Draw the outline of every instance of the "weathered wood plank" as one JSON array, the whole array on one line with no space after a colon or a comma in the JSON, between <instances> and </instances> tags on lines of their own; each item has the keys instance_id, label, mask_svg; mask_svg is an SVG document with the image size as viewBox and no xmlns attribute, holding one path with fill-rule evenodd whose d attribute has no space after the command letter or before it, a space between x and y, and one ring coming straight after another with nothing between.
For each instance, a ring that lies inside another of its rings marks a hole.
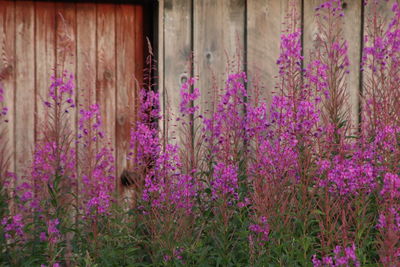
<instances>
[{"instance_id":1,"label":"weathered wood plank","mask_svg":"<svg viewBox=\"0 0 400 267\"><path fill-rule=\"evenodd\" d=\"M96 103L96 29L96 7L91 3L77 3L77 74L76 81L77 85L78 109L84 108L88 109L90 105Z\"/></svg>"},{"instance_id":2,"label":"weathered wood plank","mask_svg":"<svg viewBox=\"0 0 400 267\"><path fill-rule=\"evenodd\" d=\"M15 110L14 100L15 92L15 88L14 84L15 78L15 68L16 64L15 59L15 45L14 41L15 31L15 9L14 2L6 1L0 1L0 56L1 54L0 63L0 82L5 89L3 106L8 107L8 114L6 118L8 121L4 126L6 137L5 135L5 140L7 140L7 145L5 149L10 155L6 155L9 159L9 170L15 172L15 148L14 143L15 139L14 126L15 122L14 118Z\"/></svg>"},{"instance_id":3,"label":"weathered wood plank","mask_svg":"<svg viewBox=\"0 0 400 267\"><path fill-rule=\"evenodd\" d=\"M373 43L374 38L371 37L377 33L382 36L387 29L387 27L394 15L392 8L394 3L399 2L398 0L390 0L386 1L367 1L368 4L364 6L364 10L363 25L364 25L363 32L364 37L368 36L367 41L363 43L364 47L371 47ZM371 78L373 77L371 68L367 66L371 63L371 56L369 56L366 64L363 68L362 77L362 83L360 100L360 111L363 112L365 117L365 109L369 105L366 101L371 97L374 91L380 87L376 82L372 82Z\"/></svg>"},{"instance_id":4,"label":"weathered wood plank","mask_svg":"<svg viewBox=\"0 0 400 267\"><path fill-rule=\"evenodd\" d=\"M76 77L76 4L67 2L56 2L56 26L57 24L56 33L56 73L60 78L64 71L71 73ZM71 134L76 135L77 131L77 113L75 109L75 112L70 112L68 118L70 122L71 128ZM75 100L77 99L75 90Z\"/></svg>"},{"instance_id":5,"label":"weathered wood plank","mask_svg":"<svg viewBox=\"0 0 400 267\"><path fill-rule=\"evenodd\" d=\"M241 0L223 1L205 0L203 1L194 1L194 26L193 24L194 38L193 42L195 62L194 67L194 73L199 76L199 80L198 85L200 89L201 96L198 102L202 113L206 113L214 108L212 104L214 98L213 93L220 88L224 87L226 76L229 71L239 71L243 70L242 58L244 54L245 10L245 1Z\"/></svg>"},{"instance_id":6,"label":"weathered wood plank","mask_svg":"<svg viewBox=\"0 0 400 267\"><path fill-rule=\"evenodd\" d=\"M347 1L342 1L342 5L344 12L343 37L348 43L348 55L350 63L350 72L347 78L347 85L349 100L349 105L351 106L350 113L353 124L354 127L358 122L359 100L360 78L360 59L362 22L361 19L361 9L362 1ZM326 1L321 0L304 1L304 52L306 65L309 62L311 49L313 50L316 43L315 41L318 31L317 20L315 16L315 8Z\"/></svg>"},{"instance_id":7,"label":"weathered wood plank","mask_svg":"<svg viewBox=\"0 0 400 267\"><path fill-rule=\"evenodd\" d=\"M116 161L118 178L124 169L129 168L127 157L130 150L130 129L134 122L135 112L134 108L136 99L135 96L135 75L136 61L141 60L136 58L135 57L135 14L135 10L134 6L128 5L117 5L116 30L116 88L117 92L116 105L116 127L117 159ZM117 188L119 192L121 192L120 183L117 181Z\"/></svg>"},{"instance_id":8,"label":"weathered wood plank","mask_svg":"<svg viewBox=\"0 0 400 267\"><path fill-rule=\"evenodd\" d=\"M158 37L157 52L158 50L157 67L159 76L157 80L158 80L158 91L160 98L160 104L161 118L159 121L159 128L162 134L164 134L165 124L165 89L164 82L165 78L164 67L164 49L165 45L164 38L164 30L165 26L164 19L164 0L159 0L158 5L158 32L157 30Z\"/></svg>"},{"instance_id":9,"label":"weathered wood plank","mask_svg":"<svg viewBox=\"0 0 400 267\"><path fill-rule=\"evenodd\" d=\"M134 8L134 36L134 43L135 51L134 60L135 64L134 69L135 70L134 75L135 84L134 85L134 96L135 102L129 103L131 111L130 110L131 121L136 122L138 118L137 117L138 109L140 104L138 100L139 91L144 85L144 72L145 64L146 56L149 54L144 52L149 50L148 44L145 40L144 32L143 7L136 5ZM152 82L154 80L149 80Z\"/></svg>"},{"instance_id":10,"label":"weathered wood plank","mask_svg":"<svg viewBox=\"0 0 400 267\"><path fill-rule=\"evenodd\" d=\"M135 29L135 42L134 40L135 48L135 78L139 84L139 86L143 83L143 79L144 59L144 47L147 46L147 42L145 45L144 37L145 39L144 32L144 27L143 18L144 20L143 7L136 4L134 13L135 23L134 21Z\"/></svg>"},{"instance_id":11,"label":"weathered wood plank","mask_svg":"<svg viewBox=\"0 0 400 267\"><path fill-rule=\"evenodd\" d=\"M247 67L249 79L249 94L255 95L257 89L259 95L260 99L270 102L272 92L273 92L277 82L276 77L278 74L278 69L276 62L280 53L280 36L286 28L285 23L287 14L290 8L295 8L298 15L298 21L297 26L301 28L300 20L302 10L301 9L301 0L284 0L280 1L268 0L255 0L247 2ZM257 88L252 87L257 86Z\"/></svg>"},{"instance_id":12,"label":"weathered wood plank","mask_svg":"<svg viewBox=\"0 0 400 267\"><path fill-rule=\"evenodd\" d=\"M77 105L78 119L79 117L79 111L82 109L88 110L90 106L96 103L96 24L96 6L91 3L77 3L76 6L77 34L76 42L77 50L77 70L76 79ZM78 143L77 150L78 161L77 163L79 171L83 171L82 166L88 166L86 156L95 151L96 148L88 148ZM82 189L81 180L81 176L77 176L79 180L77 189L79 193Z\"/></svg>"},{"instance_id":13,"label":"weathered wood plank","mask_svg":"<svg viewBox=\"0 0 400 267\"><path fill-rule=\"evenodd\" d=\"M317 23L317 19L315 15L315 8L321 4L324 0L312 0L308 1L305 1L304 6L303 15L304 19L303 26L303 50L305 67L309 63L310 59L311 53L315 48L315 41L317 37L318 31Z\"/></svg>"},{"instance_id":14,"label":"weathered wood plank","mask_svg":"<svg viewBox=\"0 0 400 267\"><path fill-rule=\"evenodd\" d=\"M178 131L176 119L179 113L181 99L180 92L180 86L191 76L191 71L192 39L192 5L191 1L181 0L166 0L164 4L164 15L165 19L164 23L164 68L164 86L165 88L163 97L166 105L163 111L169 141L173 141L172 138L177 138ZM186 123L190 118L186 118Z\"/></svg>"},{"instance_id":15,"label":"weathered wood plank","mask_svg":"<svg viewBox=\"0 0 400 267\"><path fill-rule=\"evenodd\" d=\"M43 102L47 100L51 83L50 77L55 74L55 20L56 16L55 11L55 4L51 2L35 2L36 21L35 34L36 43L35 47L36 51L36 80L35 78L36 86L36 119L35 123L37 131L36 132L36 141L40 139L43 132L39 131L43 128L43 123L48 121L47 113Z\"/></svg>"},{"instance_id":16,"label":"weathered wood plank","mask_svg":"<svg viewBox=\"0 0 400 267\"><path fill-rule=\"evenodd\" d=\"M378 23L383 23L384 28L385 30L388 25L388 24L393 17L394 15L392 8L394 3L398 2L398 0L389 0L387 1L377 1L375 6L374 1L368 1L366 6L365 4L365 6L364 17L362 18L364 23L364 35L368 34L370 30L369 27L372 26L373 22L373 15L375 11L381 19L382 20Z\"/></svg>"},{"instance_id":17,"label":"weathered wood plank","mask_svg":"<svg viewBox=\"0 0 400 267\"><path fill-rule=\"evenodd\" d=\"M361 14L362 6L362 1L353 1L347 0L343 2L342 6L344 10L344 26L343 31L344 37L348 43L348 55L350 64L349 71L348 82L349 98L350 110L352 121L353 127L358 126L360 99L360 72L361 48L362 36L362 18Z\"/></svg>"},{"instance_id":18,"label":"weathered wood plank","mask_svg":"<svg viewBox=\"0 0 400 267\"><path fill-rule=\"evenodd\" d=\"M103 131L104 131L113 155L115 158L115 131L116 101L116 94L115 87L116 75L115 52L115 4L97 4L97 11L97 73L96 94L97 102L100 106L102 118Z\"/></svg>"},{"instance_id":19,"label":"weathered wood plank","mask_svg":"<svg viewBox=\"0 0 400 267\"><path fill-rule=\"evenodd\" d=\"M72 73L76 72L76 9L75 3L57 2L56 7L56 23L57 27L56 31L57 55L57 72L59 76L63 71L67 71Z\"/></svg>"},{"instance_id":20,"label":"weathered wood plank","mask_svg":"<svg viewBox=\"0 0 400 267\"><path fill-rule=\"evenodd\" d=\"M15 38L16 42L16 54L15 99L15 129L16 159L16 171L18 175L23 174L29 166L31 162L34 143L35 123L35 100L35 67L34 34L34 4L30 1L18 1L16 4L16 34Z\"/></svg>"},{"instance_id":21,"label":"weathered wood plank","mask_svg":"<svg viewBox=\"0 0 400 267\"><path fill-rule=\"evenodd\" d=\"M363 31L364 37L368 35L369 36L373 35L374 24L375 22L377 26L381 27L381 30L385 31L391 19L393 18L394 14L392 10L393 4L398 0L390 0L386 1L379 1L377 2L373 1L369 1L365 8L363 20L363 27L364 25ZM371 74L369 68L365 68L363 74L363 78L367 78L366 77ZM371 46L372 38L369 37L366 43L364 43L364 47L367 46ZM377 14L379 18L374 22L374 14Z\"/></svg>"}]
</instances>

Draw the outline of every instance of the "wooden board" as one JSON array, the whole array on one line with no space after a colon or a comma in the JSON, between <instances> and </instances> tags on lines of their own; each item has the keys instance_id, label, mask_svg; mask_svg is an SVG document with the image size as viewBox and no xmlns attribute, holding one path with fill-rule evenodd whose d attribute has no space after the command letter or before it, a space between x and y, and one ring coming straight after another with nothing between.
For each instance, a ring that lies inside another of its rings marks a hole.
<instances>
[{"instance_id":1,"label":"wooden board","mask_svg":"<svg viewBox=\"0 0 400 267\"><path fill-rule=\"evenodd\" d=\"M392 8L393 4L398 0L390 0L388 1L383 1L377 2L376 7L373 3L375 2L368 2L368 5L365 6L363 21L363 36L370 35L373 27L373 21L372 21L375 12L380 16L380 20L376 23L383 23L383 30L387 30L387 27L394 15ZM371 74L370 69L366 67L363 72L363 83L366 82L366 78ZM368 43L364 43L364 47L367 46L371 46L371 38L366 42Z\"/></svg>"},{"instance_id":2,"label":"wooden board","mask_svg":"<svg viewBox=\"0 0 400 267\"><path fill-rule=\"evenodd\" d=\"M148 49L147 44L145 37L148 38L144 34L144 22L143 24L144 16L144 11L142 6L134 6L134 34L135 54L134 58L135 66L135 80L138 82L135 85L140 87L143 82L143 75L145 55L144 50ZM135 93L137 93L138 88L136 88Z\"/></svg>"},{"instance_id":3,"label":"wooden board","mask_svg":"<svg viewBox=\"0 0 400 267\"><path fill-rule=\"evenodd\" d=\"M78 111L77 119L80 119L79 111L83 109L87 110L92 105L96 103L96 26L96 7L90 3L77 3L76 6L77 35L76 39L77 71L76 75L77 95L77 113ZM91 148L85 148L78 144L77 149L78 162L77 163L79 172L82 171L82 162L86 160L83 151L91 151ZM78 192L82 191L81 181L81 177L78 176ZM92 149L95 151L96 147Z\"/></svg>"},{"instance_id":4,"label":"wooden board","mask_svg":"<svg viewBox=\"0 0 400 267\"><path fill-rule=\"evenodd\" d=\"M166 0L164 4L164 19L165 17L164 31L165 35L164 40L164 78L164 91L162 96L165 102L164 112L168 138L171 142L175 143L180 139L177 135L179 131L176 120L180 112L180 104L181 100L180 89L183 83L188 80L191 74L192 36L192 5L191 1L181 0ZM190 118L184 118L187 123Z\"/></svg>"},{"instance_id":5,"label":"wooden board","mask_svg":"<svg viewBox=\"0 0 400 267\"><path fill-rule=\"evenodd\" d=\"M97 20L96 24L97 36L97 72L96 93L97 103L100 105L103 130L108 141L107 143L112 150L112 153L115 158L115 139L116 93L115 89L116 73L115 54L116 56L115 47L115 5L111 4L97 4Z\"/></svg>"},{"instance_id":6,"label":"wooden board","mask_svg":"<svg viewBox=\"0 0 400 267\"><path fill-rule=\"evenodd\" d=\"M244 0L223 1L205 0L203 1L194 1L194 19L193 30L194 38L193 42L195 62L194 63L194 73L199 76L199 85L201 96L197 104L200 104L200 112L207 113L213 109L214 92L224 86L229 67L235 71L243 70L242 60L244 53L245 4ZM214 77L216 88L213 89L213 83ZM239 55L239 59L235 56Z\"/></svg>"},{"instance_id":7,"label":"wooden board","mask_svg":"<svg viewBox=\"0 0 400 267\"><path fill-rule=\"evenodd\" d=\"M361 50L362 32L362 19L361 15L362 5L362 1L352 1L348 0L343 2L344 14L344 27L343 31L344 37L348 43L348 54L350 65L349 69L348 82L349 97L350 111L353 125L354 129L358 124L359 120L360 88L361 88L360 79Z\"/></svg>"},{"instance_id":8,"label":"wooden board","mask_svg":"<svg viewBox=\"0 0 400 267\"><path fill-rule=\"evenodd\" d=\"M129 152L130 128L135 120L136 96L137 87L136 80L139 84L143 82L145 17L143 7L136 5L99 4L95 2L0 1L0 79L6 89L5 104L9 108L8 125L8 149L12 155L11 167L19 176L28 174L31 162L34 142L40 138L43 130L42 123L48 120L42 103L48 96L51 75L55 73L59 78L65 70L75 75L77 111L97 102L102 107L103 124L116 158L119 172L129 167L126 158ZM76 135L78 111L69 114L71 134ZM117 148L120 154L115 155Z\"/></svg>"},{"instance_id":9,"label":"wooden board","mask_svg":"<svg viewBox=\"0 0 400 267\"><path fill-rule=\"evenodd\" d=\"M96 55L97 57L96 48L96 8L93 4L87 3L77 3L76 15L77 17L77 71L76 81L77 87L77 96L78 110L82 108L87 109L96 102Z\"/></svg>"},{"instance_id":10,"label":"wooden board","mask_svg":"<svg viewBox=\"0 0 400 267\"><path fill-rule=\"evenodd\" d=\"M36 76L35 80L36 84L36 104L35 125L37 129L43 129L43 124L48 121L48 115L44 106L44 101L47 101L49 94L49 88L51 84L51 76L55 76L55 60L56 62L55 53L55 20L56 16L55 3L49 2L35 2L36 24L35 31L36 41L35 48L36 58L35 62L36 68ZM40 130L37 130L35 136L35 141L39 140L43 134Z\"/></svg>"},{"instance_id":11,"label":"wooden board","mask_svg":"<svg viewBox=\"0 0 400 267\"><path fill-rule=\"evenodd\" d=\"M15 173L15 135L14 128L15 118L14 120L15 110L14 100L15 94L15 52L15 38L6 38L6 36L15 36L15 7L13 2L5 1L0 1L0 75L0 83L2 84L4 91L4 98L3 106L8 108L8 114L6 118L8 121L5 125L1 121L4 127L6 136L5 139L7 143L6 150L8 154L3 156L9 157L9 170Z\"/></svg>"},{"instance_id":12,"label":"wooden board","mask_svg":"<svg viewBox=\"0 0 400 267\"><path fill-rule=\"evenodd\" d=\"M35 12L33 2L16 1L15 19L16 23L15 42L16 55L15 78L15 138L16 160L16 170L17 174L22 174L26 172L32 160L32 153L34 145L35 123L35 60L35 34L34 30L35 20Z\"/></svg>"},{"instance_id":13,"label":"wooden board","mask_svg":"<svg viewBox=\"0 0 400 267\"><path fill-rule=\"evenodd\" d=\"M158 43L156 48L158 52L157 57L158 81L158 92L160 96L160 106L161 118L158 125L160 130L163 135L165 126L165 118L164 118L166 114L165 109L165 90L164 81L166 77L164 71L164 50L165 46L164 39L164 29L165 25L164 20L164 0L159 0L158 5L158 22L157 37Z\"/></svg>"},{"instance_id":14,"label":"wooden board","mask_svg":"<svg viewBox=\"0 0 400 267\"><path fill-rule=\"evenodd\" d=\"M377 2L376 11L383 21L386 27L392 18L393 18L394 14L392 10L393 4L399 0L389 0L387 1L379 1ZM373 2L368 2L368 5L365 5L364 10L365 8L363 20L364 30L364 36L368 31L368 27L372 22L368 20L373 18L374 9L375 9Z\"/></svg>"},{"instance_id":15,"label":"wooden board","mask_svg":"<svg viewBox=\"0 0 400 267\"><path fill-rule=\"evenodd\" d=\"M249 94L254 95L255 88L252 86L258 86L260 100L264 100L270 102L272 92L276 91L275 88L277 81L278 69L276 62L280 54L280 36L286 28L285 21L289 8L295 7L298 13L299 22L297 26L301 27L300 23L301 11L301 1L297 0L284 0L280 1L270 0L254 0L248 1L247 8L247 67L249 78Z\"/></svg>"},{"instance_id":16,"label":"wooden board","mask_svg":"<svg viewBox=\"0 0 400 267\"><path fill-rule=\"evenodd\" d=\"M310 57L311 51L315 49L315 42L318 33L317 22L315 15L315 8L324 2L321 0L308 0L310 1L305 1L304 6L303 15L304 19L303 26L303 46L304 64L305 67L310 61Z\"/></svg>"},{"instance_id":17,"label":"wooden board","mask_svg":"<svg viewBox=\"0 0 400 267\"><path fill-rule=\"evenodd\" d=\"M129 167L127 159L130 149L130 129L134 122L135 111L133 107L136 100L135 87L135 77L134 77L136 65L135 50L135 28L134 24L135 20L135 9L133 6L123 5L117 5L117 11L118 15L116 18L116 91L117 95L116 100L116 144L117 156L116 160L117 172L118 178L123 170ZM117 188L120 193L119 183L117 181Z\"/></svg>"},{"instance_id":18,"label":"wooden board","mask_svg":"<svg viewBox=\"0 0 400 267\"><path fill-rule=\"evenodd\" d=\"M361 9L362 1L351 1L347 0L342 2L342 6L344 9L344 18L343 33L344 39L348 41L348 55L351 66L350 67L350 72L347 78L347 84L349 99L349 103L351 107L350 111L352 122L355 127L358 123L359 98L360 82L360 66L362 22ZM311 0L304 2L304 49L305 63L308 64L310 57L310 52L314 47L317 34L317 24L315 14L315 8L325 2L322 0Z\"/></svg>"},{"instance_id":19,"label":"wooden board","mask_svg":"<svg viewBox=\"0 0 400 267\"><path fill-rule=\"evenodd\" d=\"M57 24L56 33L56 72L59 78L62 74L65 71L76 76L76 3L58 2L56 4L56 26ZM70 130L72 135L76 135L77 131L77 113L75 109L75 113L70 112L68 117L71 126ZM77 97L77 93L75 89L74 94L74 100L76 103Z\"/></svg>"}]
</instances>

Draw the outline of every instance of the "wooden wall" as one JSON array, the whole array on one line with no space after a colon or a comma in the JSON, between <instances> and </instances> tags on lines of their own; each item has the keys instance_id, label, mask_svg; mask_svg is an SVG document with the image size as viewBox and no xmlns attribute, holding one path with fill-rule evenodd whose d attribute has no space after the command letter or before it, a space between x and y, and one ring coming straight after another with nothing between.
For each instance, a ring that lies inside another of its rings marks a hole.
<instances>
[{"instance_id":1,"label":"wooden wall","mask_svg":"<svg viewBox=\"0 0 400 267\"><path fill-rule=\"evenodd\" d=\"M174 0L159 0L159 41L160 60L159 69L161 76L160 89L163 99L165 117L170 119L168 129L175 132L173 125L179 107L180 95L180 87L190 73L199 76L200 80L198 84L202 95L200 102L203 111L210 108L210 100L216 88L221 88L224 84L227 63L237 62L238 54L243 64L230 67L247 71L250 79L256 78L261 88L262 97L269 101L274 88L277 71L276 61L280 51L280 34L283 29L287 9L290 2L296 6L303 33L303 52L306 62L314 43L317 28L314 13L315 8L325 0ZM362 48L362 37L365 30L368 8L363 6L363 0L343 0L344 15L344 34L349 44L348 53L351 65L349 77L349 91L352 116L357 123L359 106L359 95L361 88L360 60ZM381 2L380 12L388 18L391 14L390 10L394 0ZM191 57L195 60L190 64ZM162 126L166 127L166 120Z\"/></svg>"},{"instance_id":2,"label":"wooden wall","mask_svg":"<svg viewBox=\"0 0 400 267\"><path fill-rule=\"evenodd\" d=\"M75 114L70 114L70 118L73 122L73 131L77 130L77 123L79 109L97 102L101 105L103 127L116 157L118 174L127 166L126 158L129 148L130 126L135 117L136 85L135 79L142 80L144 56L143 9L141 5L103 3L99 4L80 1L0 1L0 78L5 90L5 104L9 109L7 128L8 136L8 151L12 151L11 168L19 175L25 174L32 159L32 153L35 142L41 133L41 125L45 119L43 102L47 97L50 84L50 76L56 73L60 75L64 69L75 75L77 108Z\"/></svg>"},{"instance_id":3,"label":"wooden wall","mask_svg":"<svg viewBox=\"0 0 400 267\"><path fill-rule=\"evenodd\" d=\"M150 26L144 22L144 13L141 6L125 4L94 4L81 1L22 1L0 0L0 78L5 88L5 101L10 110L8 127L9 150L13 152L11 168L21 175L29 164L32 150L39 133L44 111L40 102L46 97L50 74L59 73L63 67L76 73L77 94L76 99L79 106L86 99L93 103L98 102L103 108L103 120L117 159L117 174L127 166L126 155L128 148L130 125L135 116L132 103L136 101L134 76L141 78L143 65L143 50L146 50L143 31ZM162 110L167 120L163 120L161 126L172 131L177 130L172 126L179 109L181 84L191 75L198 75L201 81L197 84L203 96L199 99L203 112L212 108L211 100L218 89L223 87L227 68L247 71L250 79L257 77L262 95L268 102L274 89L277 71L276 60L279 54L280 36L290 0L158 0L158 68ZM349 55L351 63L349 82L353 118L358 119L359 95L361 86L360 59L368 9L362 5L363 0L344 0L345 25L344 34L349 43ZM306 59L314 44L316 26L313 9L325 0L294 0L303 32L304 55ZM381 13L389 18L392 1L381 1ZM76 121L76 115L71 118Z\"/></svg>"}]
</instances>

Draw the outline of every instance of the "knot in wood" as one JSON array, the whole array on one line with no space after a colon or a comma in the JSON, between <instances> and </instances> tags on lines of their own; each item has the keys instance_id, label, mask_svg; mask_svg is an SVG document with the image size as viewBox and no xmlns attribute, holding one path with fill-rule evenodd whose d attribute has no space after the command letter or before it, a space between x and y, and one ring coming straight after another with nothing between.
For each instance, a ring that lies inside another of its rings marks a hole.
<instances>
[{"instance_id":1,"label":"knot in wood","mask_svg":"<svg viewBox=\"0 0 400 267\"><path fill-rule=\"evenodd\" d=\"M118 114L117 119L118 124L123 125L125 122L125 116L123 115L119 115Z\"/></svg>"},{"instance_id":2,"label":"knot in wood","mask_svg":"<svg viewBox=\"0 0 400 267\"><path fill-rule=\"evenodd\" d=\"M105 70L103 74L104 79L107 80L111 80L112 78L112 74L110 70Z\"/></svg>"},{"instance_id":3,"label":"knot in wood","mask_svg":"<svg viewBox=\"0 0 400 267\"><path fill-rule=\"evenodd\" d=\"M187 82L188 81L188 77L186 73L184 73L180 75L180 83L181 85Z\"/></svg>"},{"instance_id":4,"label":"knot in wood","mask_svg":"<svg viewBox=\"0 0 400 267\"><path fill-rule=\"evenodd\" d=\"M205 57L209 64L210 63L211 63L213 59L213 55L212 52L208 51L205 53Z\"/></svg>"}]
</instances>

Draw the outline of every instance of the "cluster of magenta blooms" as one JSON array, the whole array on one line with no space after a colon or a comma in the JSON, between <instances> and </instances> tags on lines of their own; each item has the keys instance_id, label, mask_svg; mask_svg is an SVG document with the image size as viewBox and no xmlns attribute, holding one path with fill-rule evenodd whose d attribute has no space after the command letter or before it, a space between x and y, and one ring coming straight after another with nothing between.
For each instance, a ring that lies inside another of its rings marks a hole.
<instances>
[{"instance_id":1,"label":"cluster of magenta blooms","mask_svg":"<svg viewBox=\"0 0 400 267\"><path fill-rule=\"evenodd\" d=\"M281 54L277 62L279 69L277 90L269 105L248 92L246 73L233 73L228 76L223 93L218 98L214 111L208 114L200 114L199 100L200 92L195 78L191 78L181 86L180 116L175 122L184 126L189 118L191 128L201 124L196 138L201 138L202 159L191 160L183 158L185 147L180 147L178 142L169 143L160 135L159 124L160 118L159 95L147 87L139 92L140 105L137 120L131 131L131 152L128 159L134 163L135 172L143 175L144 186L138 211L144 214L173 210L181 217L195 218L202 209L210 208L225 221L230 219L235 208L251 210L253 224L249 225L249 242L254 246L265 246L274 227L269 223L266 194L279 184L288 184L287 191L303 184L316 194L329 194L329 198L349 206L356 200L376 193L379 206L379 217L376 226L382 237L382 244L391 244L382 252L381 263L399 264L400 252L400 182L398 163L394 160L400 153L399 143L400 125L396 114L386 114L385 120L378 116L381 107L393 104L377 97L375 90L392 90L389 85L377 78L382 73L390 74L393 84L400 82L400 7L393 5L394 17L381 36L366 36L362 67L366 76L380 85L372 84L364 97L360 124L357 130L344 127L351 124L348 116L340 112L347 107L341 105L333 117L331 108L343 104L334 100L349 71L346 42L339 37L327 44L328 51L316 53L305 67L302 54L301 31L291 26L281 37ZM107 138L101 128L100 107L95 103L79 110L77 137L69 132L66 119L71 109L76 108L73 93L75 87L72 75L65 73L59 78L53 77L48 100L44 103L48 111L47 135L37 143L30 173L18 179L24 181L12 190L17 212L1 219L7 241L18 240L26 242L27 236L24 229L33 210L45 223L47 229L39 233L41 241L55 244L63 238L59 230L60 222L53 207L47 205L45 200L53 196L55 191L70 190L80 196L78 206L83 218L93 223L97 217L111 214L115 188L115 162L112 151L107 146ZM330 249L322 249L309 260L315 266L360 266L355 241L350 239L344 242L334 240ZM317 12L329 35L329 25L343 18L340 0L331 0L318 7ZM182 259L182 248L178 248L170 255L165 255L164 260ZM251 189L240 194L242 184ZM7 110L4 106L0 118L6 117ZM3 99L4 90L0 88L0 103ZM79 157L86 160L84 164L78 164ZM17 179L15 175L10 174L10 179Z\"/></svg>"},{"instance_id":2,"label":"cluster of magenta blooms","mask_svg":"<svg viewBox=\"0 0 400 267\"><path fill-rule=\"evenodd\" d=\"M23 232L25 228L37 218L44 224L41 231L37 233L40 240L55 246L64 239L60 230L60 219L65 217L64 211L69 213L69 209L59 209L75 203L83 219L91 222L96 221L96 217L109 214L115 186L114 157L111 150L107 145L101 126L100 110L97 104L88 105L87 109L83 105L79 112L77 135L74 134L70 115L72 110L76 108L74 97L75 84L73 75L65 71L60 77L51 77L48 99L42 104L45 108L45 122L41 126L43 130L40 134L34 148L32 165L23 176L19 177L13 173L7 173L4 183L13 201L15 215L10 215L3 218L1 222L4 228L6 240L26 243L33 235ZM67 195L79 195L80 199L76 201ZM59 266L58 262L53 262L52 266ZM5 107L2 116L7 116Z\"/></svg>"}]
</instances>

